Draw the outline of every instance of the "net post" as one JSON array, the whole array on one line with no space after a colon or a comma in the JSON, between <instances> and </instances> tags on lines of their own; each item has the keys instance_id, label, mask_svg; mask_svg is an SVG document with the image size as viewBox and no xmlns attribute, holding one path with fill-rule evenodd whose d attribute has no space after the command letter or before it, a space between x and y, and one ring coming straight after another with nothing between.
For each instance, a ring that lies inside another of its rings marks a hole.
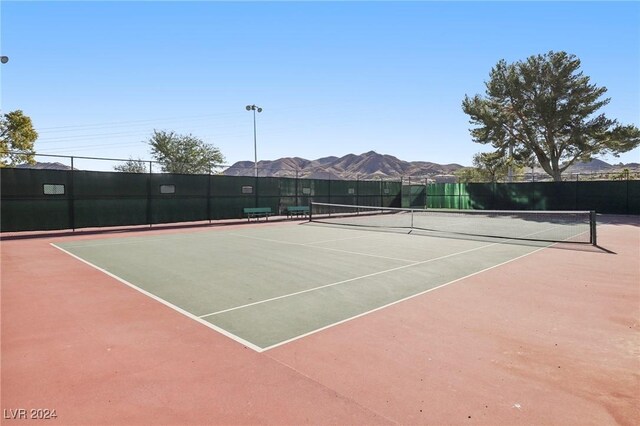
<instances>
[{"instance_id":1,"label":"net post","mask_svg":"<svg viewBox=\"0 0 640 426\"><path fill-rule=\"evenodd\" d=\"M594 210L590 211L590 236L591 244L595 246L597 245L597 241L596 222L596 212L597 211Z\"/></svg>"},{"instance_id":2,"label":"net post","mask_svg":"<svg viewBox=\"0 0 640 426\"><path fill-rule=\"evenodd\" d=\"M308 218L308 222L312 222L313 202L311 201L309 201L309 209Z\"/></svg>"}]
</instances>

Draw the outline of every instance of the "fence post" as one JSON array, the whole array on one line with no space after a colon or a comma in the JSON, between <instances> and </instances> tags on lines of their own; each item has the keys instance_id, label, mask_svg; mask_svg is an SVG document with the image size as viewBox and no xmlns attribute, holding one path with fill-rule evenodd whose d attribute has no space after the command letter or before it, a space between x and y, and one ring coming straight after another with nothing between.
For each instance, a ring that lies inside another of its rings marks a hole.
<instances>
[{"instance_id":1,"label":"fence post","mask_svg":"<svg viewBox=\"0 0 640 426\"><path fill-rule=\"evenodd\" d=\"M596 219L597 221L596 211L592 210L591 212L590 210L590 227L591 243L595 246L597 246L597 240Z\"/></svg>"},{"instance_id":2,"label":"fence post","mask_svg":"<svg viewBox=\"0 0 640 426\"><path fill-rule=\"evenodd\" d=\"M73 156L70 157L71 167L71 175L69 193L69 218L71 227L73 232L75 232L75 196L74 181L75 177L74 158Z\"/></svg>"},{"instance_id":3,"label":"fence post","mask_svg":"<svg viewBox=\"0 0 640 426\"><path fill-rule=\"evenodd\" d=\"M425 177L425 203L424 208L427 209L429 208L429 204L428 185L428 179L429 178Z\"/></svg>"},{"instance_id":4,"label":"fence post","mask_svg":"<svg viewBox=\"0 0 640 426\"><path fill-rule=\"evenodd\" d=\"M149 173L147 179L147 222L150 228L152 226L152 172L152 161L149 161Z\"/></svg>"},{"instance_id":5,"label":"fence post","mask_svg":"<svg viewBox=\"0 0 640 426\"><path fill-rule=\"evenodd\" d=\"M207 217L209 221L210 224L211 222L211 178L212 180L211 171L211 165L210 163L209 169L207 187L207 196L206 194L207 202Z\"/></svg>"},{"instance_id":6,"label":"fence post","mask_svg":"<svg viewBox=\"0 0 640 426\"><path fill-rule=\"evenodd\" d=\"M299 203L299 172L298 168L296 168L295 183L295 205L297 206L301 205Z\"/></svg>"}]
</instances>

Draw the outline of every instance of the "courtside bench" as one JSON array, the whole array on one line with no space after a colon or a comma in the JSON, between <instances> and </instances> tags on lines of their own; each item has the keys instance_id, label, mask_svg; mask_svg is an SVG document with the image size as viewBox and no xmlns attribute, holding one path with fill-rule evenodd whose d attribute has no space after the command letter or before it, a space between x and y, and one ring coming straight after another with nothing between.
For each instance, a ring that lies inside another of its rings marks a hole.
<instances>
[{"instance_id":1,"label":"courtside bench","mask_svg":"<svg viewBox=\"0 0 640 426\"><path fill-rule=\"evenodd\" d=\"M252 217L257 219L255 220L259 220L260 217L265 217L267 221L269 217L272 213L272 211L270 207L257 207L255 208L244 208L244 214L247 215L248 221L250 221Z\"/></svg>"},{"instance_id":2,"label":"courtside bench","mask_svg":"<svg viewBox=\"0 0 640 426\"><path fill-rule=\"evenodd\" d=\"M291 217L291 219L294 215L298 217L302 215L304 218L304 216L308 216L309 212L309 206L288 206L287 209L287 217Z\"/></svg>"}]
</instances>

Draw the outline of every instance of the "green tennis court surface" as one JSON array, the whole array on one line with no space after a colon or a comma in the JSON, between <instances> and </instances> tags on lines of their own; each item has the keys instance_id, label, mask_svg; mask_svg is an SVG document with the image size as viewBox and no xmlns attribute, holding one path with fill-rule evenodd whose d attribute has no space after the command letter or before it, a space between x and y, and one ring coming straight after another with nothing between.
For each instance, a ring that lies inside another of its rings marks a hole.
<instances>
[{"instance_id":1,"label":"green tennis court surface","mask_svg":"<svg viewBox=\"0 0 640 426\"><path fill-rule=\"evenodd\" d=\"M381 232L308 223L249 227L178 234L80 241L58 244L59 248L174 307L256 350L264 350L418 294L527 254L549 244L544 242L516 243L510 240L488 239L455 239L403 233Z\"/></svg>"}]
</instances>

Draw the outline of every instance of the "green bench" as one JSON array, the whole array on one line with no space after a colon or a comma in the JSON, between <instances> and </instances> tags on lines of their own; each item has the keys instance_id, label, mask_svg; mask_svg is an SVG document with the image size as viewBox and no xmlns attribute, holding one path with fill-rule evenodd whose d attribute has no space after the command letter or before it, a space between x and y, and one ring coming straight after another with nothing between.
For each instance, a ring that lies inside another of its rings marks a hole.
<instances>
[{"instance_id":1,"label":"green bench","mask_svg":"<svg viewBox=\"0 0 640 426\"><path fill-rule=\"evenodd\" d=\"M261 217L265 217L267 221L270 214L271 216L272 212L272 211L270 207L259 207L255 208L244 208L244 214L247 215L248 220L249 222L251 218L256 218L257 221Z\"/></svg>"},{"instance_id":2,"label":"green bench","mask_svg":"<svg viewBox=\"0 0 640 426\"><path fill-rule=\"evenodd\" d=\"M287 209L287 217L293 217L294 215L298 216L302 215L304 218L304 216L308 216L309 212L309 206L288 206Z\"/></svg>"}]
</instances>

